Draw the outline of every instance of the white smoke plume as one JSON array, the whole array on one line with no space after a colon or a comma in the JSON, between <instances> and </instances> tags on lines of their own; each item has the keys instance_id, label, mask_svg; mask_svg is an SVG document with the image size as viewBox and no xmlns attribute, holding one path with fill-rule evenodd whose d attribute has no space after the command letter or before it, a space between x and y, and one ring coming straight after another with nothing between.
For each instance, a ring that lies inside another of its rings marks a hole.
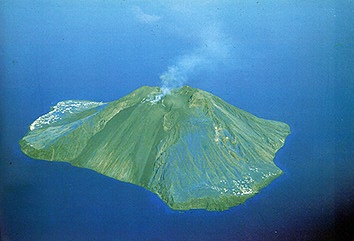
<instances>
[{"instance_id":1,"label":"white smoke plume","mask_svg":"<svg viewBox=\"0 0 354 241\"><path fill-rule=\"evenodd\" d=\"M135 5L132 9L132 10L134 14L136 19L141 23L148 24L152 24L160 20L161 18L161 17L156 15L150 14L145 13L140 7L136 6Z\"/></svg>"},{"instance_id":2,"label":"white smoke plume","mask_svg":"<svg viewBox=\"0 0 354 241\"><path fill-rule=\"evenodd\" d=\"M173 89L181 87L187 83L189 75L198 71L203 70L209 69L213 67L217 64L226 61L229 55L230 45L231 47L231 42L227 36L219 28L215 26L207 27L198 32L198 43L196 48L191 51L191 53L183 55L179 57L174 65L168 67L167 71L166 71L160 75L161 82L161 86L163 94L167 94Z\"/></svg>"},{"instance_id":3,"label":"white smoke plume","mask_svg":"<svg viewBox=\"0 0 354 241\"><path fill-rule=\"evenodd\" d=\"M166 71L160 75L161 82L162 96L169 93L173 89L181 87L187 83L191 76L201 71L211 72L220 63L226 63L229 59L230 51L232 47L232 42L221 26L218 15L215 11L218 5L218 2L203 3L186 1L182 4L167 1L162 4L163 8L155 8L160 10L159 14L148 14L141 8L137 6L132 8L136 20L143 24L154 26L159 26L166 31L167 34L172 34L186 39L195 47L191 49L189 53L177 57L175 63L169 66Z\"/></svg>"}]
</instances>

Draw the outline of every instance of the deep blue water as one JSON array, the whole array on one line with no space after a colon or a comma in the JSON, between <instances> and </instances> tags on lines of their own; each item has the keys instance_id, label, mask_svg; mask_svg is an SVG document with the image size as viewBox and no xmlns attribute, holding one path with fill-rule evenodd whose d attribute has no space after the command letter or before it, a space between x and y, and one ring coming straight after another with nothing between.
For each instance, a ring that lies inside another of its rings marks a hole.
<instances>
[{"instance_id":1,"label":"deep blue water","mask_svg":"<svg viewBox=\"0 0 354 241\"><path fill-rule=\"evenodd\" d=\"M1 240L181 240L349 240L352 234L350 230L354 207L354 126L353 99L354 87L354 5L352 1L210 1L199 4L186 1L120 1L106 0L66 1L52 0L46 1L6 0L0 3L1 152L0 209ZM170 210L157 196L142 188L112 179L89 170L77 168L65 163L56 163L34 160L21 153L18 142L26 133L30 124L39 116L49 111L49 107L62 100L79 99L98 101L113 101L144 85L160 86L159 76L174 64L192 67L184 73L188 79L186 84L209 91L236 106L263 118L283 121L291 126L292 133L276 156L275 163L284 170L284 174L244 204L223 212L196 210L181 212Z\"/></svg>"}]
</instances>

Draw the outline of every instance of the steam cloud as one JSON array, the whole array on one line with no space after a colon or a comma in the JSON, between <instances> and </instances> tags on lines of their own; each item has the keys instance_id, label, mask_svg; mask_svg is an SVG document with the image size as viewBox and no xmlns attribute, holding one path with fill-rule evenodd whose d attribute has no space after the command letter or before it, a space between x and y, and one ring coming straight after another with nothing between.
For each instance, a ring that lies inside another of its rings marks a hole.
<instances>
[{"instance_id":1,"label":"steam cloud","mask_svg":"<svg viewBox=\"0 0 354 241\"><path fill-rule=\"evenodd\" d=\"M132 9L132 10L134 14L136 19L141 23L148 24L152 24L160 20L161 17L156 15L148 14L144 12L143 11L140 7L136 6L135 5Z\"/></svg>"},{"instance_id":2,"label":"steam cloud","mask_svg":"<svg viewBox=\"0 0 354 241\"><path fill-rule=\"evenodd\" d=\"M231 46L230 42L226 35L218 28L215 26L206 28L199 32L199 42L196 48L192 50L190 54L183 55L177 58L176 64L168 67L167 71L166 71L160 75L161 83L161 88L164 95L169 93L173 89L181 87L188 81L188 76L193 73L201 69L210 68L221 62L223 62L228 58L230 46Z\"/></svg>"},{"instance_id":3,"label":"steam cloud","mask_svg":"<svg viewBox=\"0 0 354 241\"><path fill-rule=\"evenodd\" d=\"M177 57L176 63L168 67L167 70L160 75L162 93L159 98L169 93L173 89L181 87L186 84L191 74L196 73L202 70L209 70L215 67L218 63L222 63L228 60L232 42L228 36L223 32L221 27L218 24L217 18L210 19L206 19L198 15L199 9L191 3L189 3L188 7L183 8L180 4L167 4L167 7L170 11L169 16L173 13L178 14L171 18L179 21L172 20L172 24L168 25L169 21L168 20L161 22L162 17L160 15L148 14L139 7L135 5L132 9L135 19L142 24L153 25L158 23L170 29L170 32L175 32L176 28L183 31L179 35L192 35L195 42L195 48L190 51L190 53ZM187 19L193 19L193 22L183 22ZM188 25L188 29L178 28L181 26L185 26Z\"/></svg>"}]
</instances>

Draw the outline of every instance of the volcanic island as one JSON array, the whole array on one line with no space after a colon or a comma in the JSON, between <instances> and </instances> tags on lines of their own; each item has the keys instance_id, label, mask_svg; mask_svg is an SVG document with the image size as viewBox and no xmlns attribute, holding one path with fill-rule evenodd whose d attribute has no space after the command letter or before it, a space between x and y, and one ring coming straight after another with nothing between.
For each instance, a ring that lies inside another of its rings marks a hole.
<instances>
[{"instance_id":1,"label":"volcanic island","mask_svg":"<svg viewBox=\"0 0 354 241\"><path fill-rule=\"evenodd\" d=\"M282 170L273 163L276 152L284 145L286 137L290 134L290 126L281 122L262 119L225 102L220 98L208 92L187 86L172 90L165 95L160 87L143 86L122 98L110 103L75 100L62 101L51 108L50 112L40 117L31 124L28 132L19 142L23 153L34 159L68 162L74 166L91 169L99 173L121 181L138 185L156 194L171 208L177 210L201 209L212 210L225 210L243 203L282 174Z\"/></svg>"}]
</instances>

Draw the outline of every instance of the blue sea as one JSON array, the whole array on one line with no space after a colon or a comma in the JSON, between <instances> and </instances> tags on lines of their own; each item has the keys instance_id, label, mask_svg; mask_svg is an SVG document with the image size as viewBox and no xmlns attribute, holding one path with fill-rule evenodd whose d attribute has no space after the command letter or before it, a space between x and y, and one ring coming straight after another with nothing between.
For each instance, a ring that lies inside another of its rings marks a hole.
<instances>
[{"instance_id":1,"label":"blue sea","mask_svg":"<svg viewBox=\"0 0 354 241\"><path fill-rule=\"evenodd\" d=\"M354 2L329 0L321 1L269 1L263 0L241 1L189 1L59 0L2 0L0 4L0 50L1 136L0 207L0 241L51 241L170 240L174 241L271 240L353 240L354 188ZM290 125L292 134L287 138L285 145L276 155L275 162L285 173L258 194L241 205L222 212L213 212L201 210L173 211L154 194L140 187L109 178L90 170L74 167L67 163L36 160L29 158L21 152L18 142L28 131L28 127L35 119L49 111L50 107L63 100L87 100L108 102L119 99L143 85L156 86L166 85L170 88L187 85L213 93L229 103L262 118L281 121Z\"/></svg>"}]
</instances>

